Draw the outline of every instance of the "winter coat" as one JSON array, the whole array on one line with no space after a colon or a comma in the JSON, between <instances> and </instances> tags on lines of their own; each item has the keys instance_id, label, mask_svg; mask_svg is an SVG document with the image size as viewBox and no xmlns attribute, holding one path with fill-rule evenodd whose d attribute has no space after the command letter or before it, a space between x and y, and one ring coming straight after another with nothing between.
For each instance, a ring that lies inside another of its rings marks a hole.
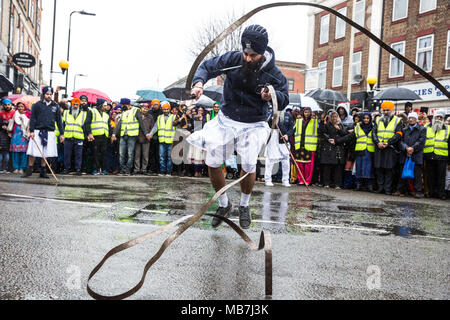
<instances>
[{"instance_id":1,"label":"winter coat","mask_svg":"<svg viewBox=\"0 0 450 320\"><path fill-rule=\"evenodd\" d=\"M221 56L210 59L201 64L194 77L193 84L200 82L205 83L209 80L225 73L226 77L221 104L221 110L225 115L233 120L246 123L252 123L267 120L269 103L263 100L260 93L263 87L267 84L271 84L275 89L278 102L278 110L282 110L289 104L288 84L287 80L275 64L275 55L272 49L268 47L266 52L269 52L268 59L262 68L251 77L243 75L242 68L224 71L224 69L232 67L241 66L243 61L243 53L239 51L230 51Z\"/></svg>"},{"instance_id":2,"label":"winter coat","mask_svg":"<svg viewBox=\"0 0 450 320\"><path fill-rule=\"evenodd\" d=\"M7 132L7 130L2 128L4 126L2 125L8 126L8 121L6 121L0 120L0 152L9 152L10 148L10 140L11 140Z\"/></svg>"},{"instance_id":3,"label":"winter coat","mask_svg":"<svg viewBox=\"0 0 450 320\"><path fill-rule=\"evenodd\" d=\"M352 141L354 134L347 132L344 127L341 123L339 125L340 129L338 130L329 122L323 126L319 128L319 136L324 137L319 147L320 155L320 164L345 164L346 162L345 149L347 143L348 145ZM335 143L334 145L329 142L328 139L334 139Z\"/></svg>"},{"instance_id":4,"label":"winter coat","mask_svg":"<svg viewBox=\"0 0 450 320\"><path fill-rule=\"evenodd\" d=\"M411 130L409 126L402 130L403 135L401 140L399 144L400 149L402 152L399 157L399 160L402 165L405 161L406 157L406 148L410 147L414 148L414 152L412 156L412 160L418 165L423 165L423 150L425 145L426 139L426 128L422 127L417 123L415 127Z\"/></svg>"},{"instance_id":5,"label":"winter coat","mask_svg":"<svg viewBox=\"0 0 450 320\"><path fill-rule=\"evenodd\" d=\"M400 120L398 124L394 131L395 134L392 138L388 140L387 144L388 144L387 148L383 149L379 149L378 145L380 142L377 135L378 131L378 124L375 124L372 133L372 138L375 145L374 162L374 167L376 168L391 169L395 167L398 161L400 153L398 145L402 135L398 132L402 132L402 125Z\"/></svg>"},{"instance_id":6,"label":"winter coat","mask_svg":"<svg viewBox=\"0 0 450 320\"><path fill-rule=\"evenodd\" d=\"M154 120L153 116L149 113L146 114L148 115L143 115L142 113L142 117L143 123L145 127L145 132L150 132L154 125ZM140 129L140 132L138 138L138 142L141 144L149 143L149 142L142 131Z\"/></svg>"},{"instance_id":7,"label":"winter coat","mask_svg":"<svg viewBox=\"0 0 450 320\"><path fill-rule=\"evenodd\" d=\"M346 104L342 104L337 107L336 112L338 112L340 118L339 109L344 109L345 113L345 117L343 120L341 117L341 122L346 129L348 130L352 129L354 122L352 117L350 116L348 107Z\"/></svg>"}]
</instances>

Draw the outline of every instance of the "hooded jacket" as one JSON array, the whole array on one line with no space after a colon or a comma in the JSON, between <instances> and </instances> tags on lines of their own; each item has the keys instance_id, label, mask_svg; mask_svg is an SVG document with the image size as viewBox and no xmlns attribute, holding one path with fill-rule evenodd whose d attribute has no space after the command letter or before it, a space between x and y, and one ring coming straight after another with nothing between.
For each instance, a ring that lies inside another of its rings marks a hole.
<instances>
[{"instance_id":1,"label":"hooded jacket","mask_svg":"<svg viewBox=\"0 0 450 320\"><path fill-rule=\"evenodd\" d=\"M347 105L348 104L341 104L340 106L339 104L336 110L338 113L340 118L339 109L341 108L345 110L345 118L340 120L346 130L351 129L352 126L354 122L353 123L353 119L349 114L349 109Z\"/></svg>"},{"instance_id":2,"label":"hooded jacket","mask_svg":"<svg viewBox=\"0 0 450 320\"><path fill-rule=\"evenodd\" d=\"M260 92L264 85L271 84L275 89L278 102L278 110L283 110L289 103L288 85L287 80L275 64L275 54L271 48L268 46L265 54L267 60L255 75L255 82L251 83L247 77L243 75L241 68L223 71L225 69L242 65L243 59L243 53L240 51L230 51L221 56L213 58L202 63L195 74L193 84L200 82L205 83L209 80L225 73L226 77L221 104L221 110L225 115L236 121L247 123L252 123L267 120L269 102L262 100Z\"/></svg>"}]
</instances>

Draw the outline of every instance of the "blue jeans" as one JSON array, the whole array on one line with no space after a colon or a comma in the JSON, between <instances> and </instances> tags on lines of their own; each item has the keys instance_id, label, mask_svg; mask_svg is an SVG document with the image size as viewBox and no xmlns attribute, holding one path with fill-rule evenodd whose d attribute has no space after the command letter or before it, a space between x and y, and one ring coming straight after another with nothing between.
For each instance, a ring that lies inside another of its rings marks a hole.
<instances>
[{"instance_id":1,"label":"blue jeans","mask_svg":"<svg viewBox=\"0 0 450 320\"><path fill-rule=\"evenodd\" d=\"M0 171L8 170L9 158L9 152L0 152Z\"/></svg>"},{"instance_id":2,"label":"blue jeans","mask_svg":"<svg viewBox=\"0 0 450 320\"><path fill-rule=\"evenodd\" d=\"M160 142L159 147L159 148L160 170L161 174L168 174L172 173L172 168L173 166L171 158L171 150L172 144L161 143Z\"/></svg>"},{"instance_id":3,"label":"blue jeans","mask_svg":"<svg viewBox=\"0 0 450 320\"><path fill-rule=\"evenodd\" d=\"M120 138L120 168L122 172L126 172L130 173L133 168L134 164L134 157L135 147L137 139L137 137L133 137L127 136L126 135Z\"/></svg>"}]
</instances>

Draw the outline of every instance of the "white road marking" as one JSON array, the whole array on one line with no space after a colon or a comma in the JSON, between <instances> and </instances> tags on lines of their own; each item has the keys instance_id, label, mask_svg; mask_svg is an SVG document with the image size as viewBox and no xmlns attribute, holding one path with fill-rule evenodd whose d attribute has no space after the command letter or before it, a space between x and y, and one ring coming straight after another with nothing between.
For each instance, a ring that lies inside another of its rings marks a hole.
<instances>
[{"instance_id":1,"label":"white road marking","mask_svg":"<svg viewBox=\"0 0 450 320\"><path fill-rule=\"evenodd\" d=\"M97 203L83 202L74 201L58 199L47 198L43 197L27 196L23 195L9 194L4 193L0 195L11 197L27 199L40 200L45 201L58 202L74 204L78 204L86 206L90 206L104 208L110 208L113 206L111 205L101 204Z\"/></svg>"}]
</instances>

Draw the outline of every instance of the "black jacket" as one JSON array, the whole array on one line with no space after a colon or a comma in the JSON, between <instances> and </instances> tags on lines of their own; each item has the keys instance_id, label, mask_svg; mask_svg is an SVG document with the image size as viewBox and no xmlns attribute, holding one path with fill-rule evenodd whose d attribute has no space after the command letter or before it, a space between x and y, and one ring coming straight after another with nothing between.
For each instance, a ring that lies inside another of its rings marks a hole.
<instances>
[{"instance_id":1,"label":"black jacket","mask_svg":"<svg viewBox=\"0 0 450 320\"><path fill-rule=\"evenodd\" d=\"M8 135L7 130L3 129L2 126L4 125L8 126L8 121L4 121L0 119L0 152L9 152L10 148L10 138Z\"/></svg>"},{"instance_id":2,"label":"black jacket","mask_svg":"<svg viewBox=\"0 0 450 320\"><path fill-rule=\"evenodd\" d=\"M319 136L323 136L323 140L319 147L320 155L320 164L346 164L346 158L345 149L346 145L352 141L354 134L347 132L342 124L339 124L339 130L334 127L330 122L319 128ZM334 139L335 143L334 145L329 142L328 139Z\"/></svg>"},{"instance_id":3,"label":"black jacket","mask_svg":"<svg viewBox=\"0 0 450 320\"><path fill-rule=\"evenodd\" d=\"M241 51L230 51L221 56L213 58L202 63L198 69L194 77L193 84L200 82L205 83L209 80L225 73L226 77L221 104L221 111L230 118L236 121L247 123L252 123L262 121L266 121L268 117L268 102L262 100L260 92L263 87L267 84L271 84L274 88L276 92L278 103L278 109L282 110L289 104L288 84L287 80L275 64L275 55L272 49L268 47L267 50L272 56L270 61L252 76L246 76L240 68L227 71L223 71L223 69L242 65L243 55Z\"/></svg>"},{"instance_id":4,"label":"black jacket","mask_svg":"<svg viewBox=\"0 0 450 320\"><path fill-rule=\"evenodd\" d=\"M426 139L426 128L422 127L417 123L415 127L412 129L408 126L402 130L403 135L401 140L399 144L399 147L402 152L399 158L400 163L404 163L406 158L406 148L410 147L414 148L414 152L412 156L412 160L418 165L423 165L423 150L425 145Z\"/></svg>"},{"instance_id":5,"label":"black jacket","mask_svg":"<svg viewBox=\"0 0 450 320\"><path fill-rule=\"evenodd\" d=\"M34 130L38 130L55 131L55 121L62 136L64 132L64 129L62 121L62 117L59 104L53 101L47 106L45 101L41 100L34 104L32 110L30 120L30 132L33 132Z\"/></svg>"}]
</instances>

